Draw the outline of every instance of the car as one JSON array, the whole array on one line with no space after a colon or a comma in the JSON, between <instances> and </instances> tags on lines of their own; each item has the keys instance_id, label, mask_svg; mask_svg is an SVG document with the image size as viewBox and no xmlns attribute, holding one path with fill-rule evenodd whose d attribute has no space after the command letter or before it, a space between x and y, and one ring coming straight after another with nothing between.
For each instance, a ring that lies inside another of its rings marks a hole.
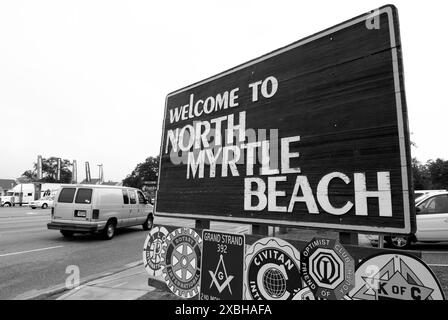
<instances>
[{"instance_id":1,"label":"car","mask_svg":"<svg viewBox=\"0 0 448 320\"><path fill-rule=\"evenodd\" d=\"M417 199L416 203L416 220L417 228L415 234L405 235L395 235L385 236L385 241L392 247L398 249L405 249L410 247L414 242L441 242L448 241L448 191L442 191L438 190L429 192Z\"/></svg>"},{"instance_id":2,"label":"car","mask_svg":"<svg viewBox=\"0 0 448 320\"><path fill-rule=\"evenodd\" d=\"M43 197L39 199L34 201L30 201L29 206L33 209L39 208L46 209L53 206L54 197Z\"/></svg>"},{"instance_id":3,"label":"car","mask_svg":"<svg viewBox=\"0 0 448 320\"><path fill-rule=\"evenodd\" d=\"M152 229L154 217L153 216L153 207L145 197L141 190L134 188L117 186L72 184L74 185L65 185L57 192L51 214L51 222L47 224L47 228L59 230L64 237L71 237L76 233L100 233L104 239L109 240L113 238L118 228L141 225L145 231Z\"/></svg>"},{"instance_id":4,"label":"car","mask_svg":"<svg viewBox=\"0 0 448 320\"><path fill-rule=\"evenodd\" d=\"M448 190L415 190L414 193L415 202L417 202L430 193L444 192Z\"/></svg>"}]
</instances>

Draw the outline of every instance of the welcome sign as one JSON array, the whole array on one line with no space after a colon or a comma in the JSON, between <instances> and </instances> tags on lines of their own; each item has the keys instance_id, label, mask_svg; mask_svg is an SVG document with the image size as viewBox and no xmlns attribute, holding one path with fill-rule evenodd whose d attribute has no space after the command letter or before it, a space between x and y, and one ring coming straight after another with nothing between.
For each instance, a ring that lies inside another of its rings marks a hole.
<instances>
[{"instance_id":1,"label":"welcome sign","mask_svg":"<svg viewBox=\"0 0 448 320\"><path fill-rule=\"evenodd\" d=\"M156 214L160 216L216 220L247 223L312 227L385 233L408 233L415 229L409 135L403 81L403 74L397 10L392 6L385 6L328 29L215 76L169 94L166 99L160 158L159 182L156 203Z\"/></svg>"}]
</instances>

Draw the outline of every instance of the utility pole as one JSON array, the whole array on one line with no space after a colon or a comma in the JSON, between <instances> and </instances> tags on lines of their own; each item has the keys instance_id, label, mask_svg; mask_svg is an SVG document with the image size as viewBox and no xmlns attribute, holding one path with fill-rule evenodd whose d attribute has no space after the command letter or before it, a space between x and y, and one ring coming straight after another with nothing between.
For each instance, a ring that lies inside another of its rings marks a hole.
<instances>
[{"instance_id":1,"label":"utility pole","mask_svg":"<svg viewBox=\"0 0 448 320\"><path fill-rule=\"evenodd\" d=\"M91 181L90 169L89 162L85 162L86 178L86 182L90 183Z\"/></svg>"},{"instance_id":2,"label":"utility pole","mask_svg":"<svg viewBox=\"0 0 448 320\"><path fill-rule=\"evenodd\" d=\"M37 162L37 179L38 181L42 179L42 156L40 155L38 155Z\"/></svg>"},{"instance_id":3,"label":"utility pole","mask_svg":"<svg viewBox=\"0 0 448 320\"><path fill-rule=\"evenodd\" d=\"M77 161L75 160L73 160L72 167L72 183L77 183Z\"/></svg>"},{"instance_id":4,"label":"utility pole","mask_svg":"<svg viewBox=\"0 0 448 320\"><path fill-rule=\"evenodd\" d=\"M41 184L40 182L43 177L42 176L42 156L40 155L38 155L37 162L37 179L35 180L39 181L35 183L34 186L35 193L34 194L34 200L38 200L40 198L41 192Z\"/></svg>"},{"instance_id":5,"label":"utility pole","mask_svg":"<svg viewBox=\"0 0 448 320\"><path fill-rule=\"evenodd\" d=\"M99 169L99 182L100 184L104 182L103 169L103 164L100 164L98 165Z\"/></svg>"},{"instance_id":6,"label":"utility pole","mask_svg":"<svg viewBox=\"0 0 448 320\"><path fill-rule=\"evenodd\" d=\"M61 158L58 158L57 161L57 170L56 179L59 183L61 179Z\"/></svg>"}]
</instances>

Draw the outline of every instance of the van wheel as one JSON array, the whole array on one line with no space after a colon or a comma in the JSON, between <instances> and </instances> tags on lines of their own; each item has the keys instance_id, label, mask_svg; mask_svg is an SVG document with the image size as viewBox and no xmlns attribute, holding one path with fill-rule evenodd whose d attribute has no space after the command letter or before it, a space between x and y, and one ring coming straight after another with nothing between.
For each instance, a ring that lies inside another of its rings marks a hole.
<instances>
[{"instance_id":1,"label":"van wheel","mask_svg":"<svg viewBox=\"0 0 448 320\"><path fill-rule=\"evenodd\" d=\"M108 221L103 231L103 237L105 240L109 240L113 238L114 237L116 228L115 223L114 221Z\"/></svg>"},{"instance_id":2,"label":"van wheel","mask_svg":"<svg viewBox=\"0 0 448 320\"><path fill-rule=\"evenodd\" d=\"M148 231L146 230L151 230L153 227L153 218L149 216L148 216L146 220L142 226L143 226L143 230Z\"/></svg>"},{"instance_id":3,"label":"van wheel","mask_svg":"<svg viewBox=\"0 0 448 320\"><path fill-rule=\"evenodd\" d=\"M74 233L73 231L61 230L60 231L60 232L63 236L67 238L68 237L73 237Z\"/></svg>"},{"instance_id":4,"label":"van wheel","mask_svg":"<svg viewBox=\"0 0 448 320\"><path fill-rule=\"evenodd\" d=\"M42 206L42 209L46 209L48 206L45 202Z\"/></svg>"},{"instance_id":5,"label":"van wheel","mask_svg":"<svg viewBox=\"0 0 448 320\"><path fill-rule=\"evenodd\" d=\"M10 207L12 205L10 203L6 203L2 206L6 207Z\"/></svg>"},{"instance_id":6,"label":"van wheel","mask_svg":"<svg viewBox=\"0 0 448 320\"><path fill-rule=\"evenodd\" d=\"M32 209L36 209L36 207L31 207Z\"/></svg>"}]
</instances>

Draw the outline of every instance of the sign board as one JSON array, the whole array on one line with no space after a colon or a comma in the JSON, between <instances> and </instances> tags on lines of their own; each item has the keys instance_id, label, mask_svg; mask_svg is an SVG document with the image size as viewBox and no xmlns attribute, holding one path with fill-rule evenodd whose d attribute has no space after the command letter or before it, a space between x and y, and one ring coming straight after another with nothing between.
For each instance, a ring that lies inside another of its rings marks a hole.
<instances>
[{"instance_id":1,"label":"sign board","mask_svg":"<svg viewBox=\"0 0 448 320\"><path fill-rule=\"evenodd\" d=\"M201 256L202 238L192 229L184 227L176 229L167 235L165 241L162 246L162 273L168 288L176 295L183 298L192 298L199 294L201 271Z\"/></svg>"},{"instance_id":2,"label":"sign board","mask_svg":"<svg viewBox=\"0 0 448 320\"><path fill-rule=\"evenodd\" d=\"M145 240L143 248L143 264L145 268L149 275L154 276L158 276L162 275L162 271L164 266L162 263L162 248L166 240L168 233L167 229L162 226L157 226L152 228Z\"/></svg>"},{"instance_id":3,"label":"sign board","mask_svg":"<svg viewBox=\"0 0 448 320\"><path fill-rule=\"evenodd\" d=\"M355 262L352 256L348 252L336 239L313 238L301 252L301 268L302 278L306 284L311 290L317 299L336 300L342 300L347 293L354 287L355 281Z\"/></svg>"},{"instance_id":4,"label":"sign board","mask_svg":"<svg viewBox=\"0 0 448 320\"><path fill-rule=\"evenodd\" d=\"M200 293L200 300L242 300L243 296L243 276L244 264L245 236L241 234L224 233L210 230L204 230L202 234L203 243L201 271L202 270Z\"/></svg>"},{"instance_id":5,"label":"sign board","mask_svg":"<svg viewBox=\"0 0 448 320\"><path fill-rule=\"evenodd\" d=\"M161 216L289 226L297 226L383 233L410 233L416 228L411 175L410 147L397 10L392 6L385 6L330 28L224 72L169 94L166 99L160 155L159 182L156 203L156 214Z\"/></svg>"},{"instance_id":6,"label":"sign board","mask_svg":"<svg viewBox=\"0 0 448 320\"><path fill-rule=\"evenodd\" d=\"M304 287L300 275L300 253L289 243L281 239L273 237L268 237L256 241L249 249L245 258L245 273L244 277L245 295L245 300L296 300L305 299L306 295L303 291Z\"/></svg>"},{"instance_id":7,"label":"sign board","mask_svg":"<svg viewBox=\"0 0 448 320\"><path fill-rule=\"evenodd\" d=\"M382 253L365 259L356 269L355 280L356 285L350 292L349 297L355 300L444 300L444 294L439 282L432 271L424 262L417 258L406 254Z\"/></svg>"}]
</instances>

